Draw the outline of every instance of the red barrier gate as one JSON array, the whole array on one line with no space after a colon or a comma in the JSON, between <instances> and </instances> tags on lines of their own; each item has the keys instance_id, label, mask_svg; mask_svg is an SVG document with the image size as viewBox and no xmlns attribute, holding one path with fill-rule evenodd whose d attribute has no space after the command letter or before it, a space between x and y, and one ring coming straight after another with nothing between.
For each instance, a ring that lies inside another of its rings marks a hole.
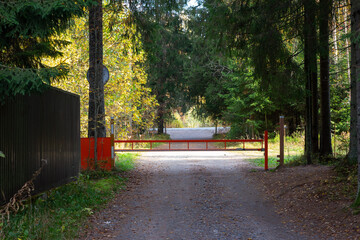
<instances>
[{"instance_id":1,"label":"red barrier gate","mask_svg":"<svg viewBox=\"0 0 360 240\"><path fill-rule=\"evenodd\" d=\"M114 165L113 159L111 153L111 138L98 138L97 141L97 158L99 166L100 169L109 170L111 170ZM81 169L84 170L92 170L95 168L94 157L95 142L94 138L81 138Z\"/></svg>"},{"instance_id":2,"label":"red barrier gate","mask_svg":"<svg viewBox=\"0 0 360 240\"><path fill-rule=\"evenodd\" d=\"M265 131L263 139L248 139L230 140L224 139L226 140L114 140L115 145L117 143L131 144L131 148L125 148L119 149L115 147L114 150L116 152L125 152L132 151L136 152L141 151L264 151L265 170L268 170L268 133L269 132ZM229 148L226 143L243 143L243 148ZM261 148L246 148L245 143L261 143ZM224 148L209 148L209 143L220 143L224 143ZM168 143L168 148L153 148L153 143ZM187 148L171 148L173 143L187 143ZM190 143L205 143L205 148L190 148ZM149 148L137 148L135 144L140 144L143 143L147 143L150 145Z\"/></svg>"}]
</instances>

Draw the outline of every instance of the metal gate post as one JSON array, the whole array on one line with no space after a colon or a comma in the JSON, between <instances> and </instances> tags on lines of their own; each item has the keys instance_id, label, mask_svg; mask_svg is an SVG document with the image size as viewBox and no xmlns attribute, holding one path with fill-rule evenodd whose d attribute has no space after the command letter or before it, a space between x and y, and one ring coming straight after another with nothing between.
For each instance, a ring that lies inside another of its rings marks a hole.
<instances>
[{"instance_id":1,"label":"metal gate post","mask_svg":"<svg viewBox=\"0 0 360 240\"><path fill-rule=\"evenodd\" d=\"M110 136L111 140L111 160L112 168L114 168L115 164L115 160L114 145L114 117L111 117L110 124L111 128L111 132Z\"/></svg>"},{"instance_id":2,"label":"metal gate post","mask_svg":"<svg viewBox=\"0 0 360 240\"><path fill-rule=\"evenodd\" d=\"M265 148L264 159L265 171L269 170L268 169L268 131L266 130L264 134L264 140Z\"/></svg>"}]
</instances>

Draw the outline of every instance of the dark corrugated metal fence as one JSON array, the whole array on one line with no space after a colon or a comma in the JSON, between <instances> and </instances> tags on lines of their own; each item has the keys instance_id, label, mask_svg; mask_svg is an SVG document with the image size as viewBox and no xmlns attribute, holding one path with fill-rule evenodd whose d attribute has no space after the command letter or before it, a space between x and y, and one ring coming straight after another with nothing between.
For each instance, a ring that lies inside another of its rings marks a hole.
<instances>
[{"instance_id":1,"label":"dark corrugated metal fence","mask_svg":"<svg viewBox=\"0 0 360 240\"><path fill-rule=\"evenodd\" d=\"M15 193L22 187L25 182L29 180L34 172L40 167L42 159L46 159L47 163L43 170L35 182L35 194L61 185L70 181L74 177L78 175L80 168L80 103L79 96L54 88L50 88L41 94L34 94L30 96L19 96L12 100L7 101L4 105L0 106L0 150L5 154L6 158L0 158L0 205L4 204Z\"/></svg>"}]
</instances>

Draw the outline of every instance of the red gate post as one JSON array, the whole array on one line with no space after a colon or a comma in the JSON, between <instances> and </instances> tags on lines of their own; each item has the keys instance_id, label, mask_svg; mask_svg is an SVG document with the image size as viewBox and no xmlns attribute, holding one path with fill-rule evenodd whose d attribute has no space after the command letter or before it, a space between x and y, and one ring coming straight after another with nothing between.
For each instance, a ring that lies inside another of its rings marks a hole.
<instances>
[{"instance_id":1,"label":"red gate post","mask_svg":"<svg viewBox=\"0 0 360 240\"><path fill-rule=\"evenodd\" d=\"M269 170L268 169L268 131L266 130L264 134L264 140L265 148L264 159L265 171Z\"/></svg>"}]
</instances>

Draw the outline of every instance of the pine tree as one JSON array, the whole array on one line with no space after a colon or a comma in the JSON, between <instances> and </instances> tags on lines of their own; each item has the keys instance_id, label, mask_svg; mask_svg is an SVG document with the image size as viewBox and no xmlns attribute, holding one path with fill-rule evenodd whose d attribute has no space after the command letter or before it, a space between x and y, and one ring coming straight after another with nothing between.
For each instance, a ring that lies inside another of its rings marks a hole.
<instances>
[{"instance_id":1,"label":"pine tree","mask_svg":"<svg viewBox=\"0 0 360 240\"><path fill-rule=\"evenodd\" d=\"M330 90L329 67L329 26L332 2L332 0L321 0L319 7L319 42L320 64L320 73L321 105L321 120L320 143L320 157L322 158L327 157L332 154L331 135L330 105Z\"/></svg>"},{"instance_id":2,"label":"pine tree","mask_svg":"<svg viewBox=\"0 0 360 240\"><path fill-rule=\"evenodd\" d=\"M306 99L306 112L305 117L306 121L305 150L307 159L307 163L310 164L313 162L312 158L318 151L318 112L317 103L318 99L317 88L317 59L316 55L317 51L316 41L317 43L315 19L316 15L316 5L315 0L303 0L304 8L304 25L303 29L304 39L304 66L306 81L306 88L307 92Z\"/></svg>"},{"instance_id":3,"label":"pine tree","mask_svg":"<svg viewBox=\"0 0 360 240\"><path fill-rule=\"evenodd\" d=\"M178 107L185 104L186 98L184 97L185 89L183 73L184 73L183 67L189 42L183 28L183 22L181 18L182 8L185 2L183 1L169 1L161 0L152 2L139 0L131 3L130 7L133 19L139 30L143 44L144 49L147 54L147 63L148 84L152 89L152 91L156 96L158 103L157 117L158 133L164 133L164 122L166 118L171 112L171 108L174 106Z\"/></svg>"}]
</instances>

